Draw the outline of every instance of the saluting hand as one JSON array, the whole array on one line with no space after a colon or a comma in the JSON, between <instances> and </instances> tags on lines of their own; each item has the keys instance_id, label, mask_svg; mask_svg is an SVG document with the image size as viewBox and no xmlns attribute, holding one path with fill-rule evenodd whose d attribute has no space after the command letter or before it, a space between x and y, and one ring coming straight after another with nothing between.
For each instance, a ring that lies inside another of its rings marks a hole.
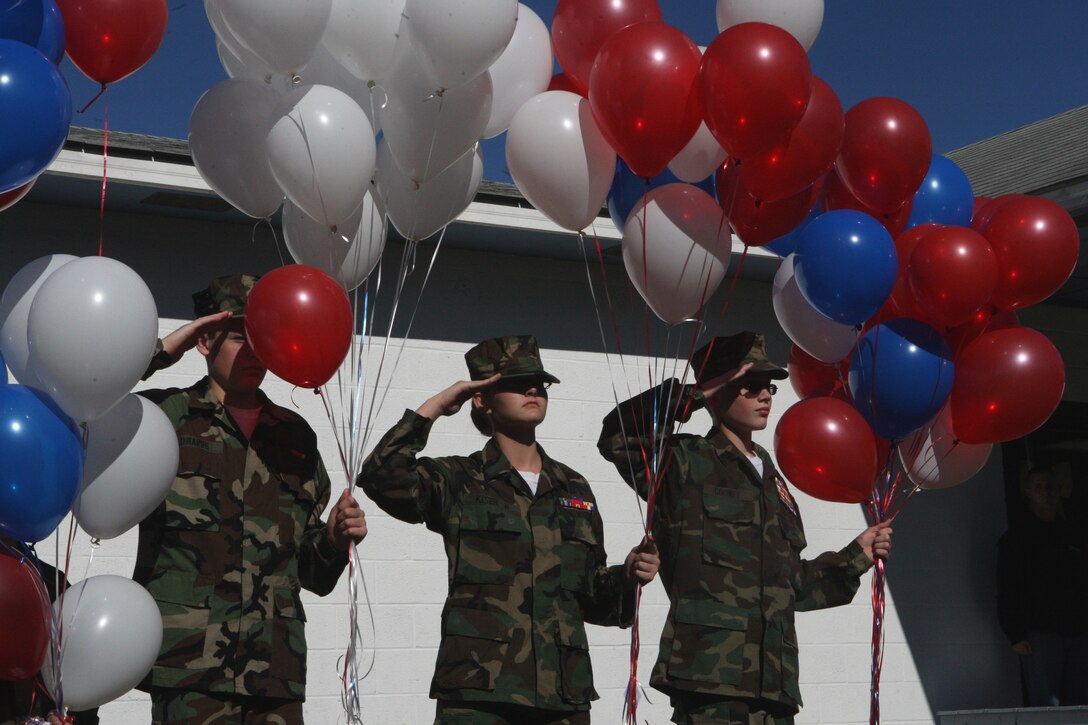
<instances>
[{"instance_id":1,"label":"saluting hand","mask_svg":"<svg viewBox=\"0 0 1088 725\"><path fill-rule=\"evenodd\" d=\"M211 331L219 324L231 318L233 313L227 310L198 318L182 326L162 339L163 349L172 362L177 362L185 352L195 347L201 335Z\"/></svg>"},{"instance_id":2,"label":"saluting hand","mask_svg":"<svg viewBox=\"0 0 1088 725\"><path fill-rule=\"evenodd\" d=\"M435 420L442 416L448 416L456 414L466 402L477 392L483 390L497 382L501 377L500 372L484 380L472 381L460 381L428 399L415 411L420 415Z\"/></svg>"},{"instance_id":3,"label":"saluting hand","mask_svg":"<svg viewBox=\"0 0 1088 725\"><path fill-rule=\"evenodd\" d=\"M625 570L626 580L629 585L645 585L653 581L660 567L660 560L657 547L652 539L647 538L638 546L631 550L625 561Z\"/></svg>"},{"instance_id":4,"label":"saluting hand","mask_svg":"<svg viewBox=\"0 0 1088 725\"><path fill-rule=\"evenodd\" d=\"M339 551L347 551L352 543L358 544L366 537L367 533L365 514L354 497L350 494L348 489L344 489L340 497L330 512L326 526L327 536L331 545Z\"/></svg>"}]
</instances>

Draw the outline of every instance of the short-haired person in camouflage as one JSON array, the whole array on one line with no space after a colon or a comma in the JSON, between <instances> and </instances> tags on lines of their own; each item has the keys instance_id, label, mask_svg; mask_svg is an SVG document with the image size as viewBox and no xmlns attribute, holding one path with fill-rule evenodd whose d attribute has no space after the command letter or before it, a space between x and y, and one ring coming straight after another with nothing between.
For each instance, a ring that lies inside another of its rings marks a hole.
<instances>
[{"instance_id":1,"label":"short-haired person in camouflage","mask_svg":"<svg viewBox=\"0 0 1088 725\"><path fill-rule=\"evenodd\" d=\"M705 405L714 423L707 435L670 434L655 510L654 535L662 556L661 577L671 604L650 684L671 697L674 723L759 725L792 723L801 705L794 612L841 605L850 602L874 558L889 555L891 529L885 524L867 529L845 548L806 562L800 555L806 544L798 506L766 450L752 442L752 433L766 428L777 383L789 373L767 359L763 335L747 332L715 339L692 357L697 383L682 391L675 379L619 405L605 418L598 446L602 456L614 463L623 478L645 498L647 477L642 450L651 450L650 431L671 431L678 409L689 415L692 408Z\"/></svg>"},{"instance_id":2,"label":"short-haired person in camouflage","mask_svg":"<svg viewBox=\"0 0 1088 725\"><path fill-rule=\"evenodd\" d=\"M584 623L627 627L633 619L635 587L653 580L659 564L655 548L647 542L629 552L624 565L607 567L601 514L587 481L573 470L549 457L537 442L536 431L548 411L548 386L559 381L544 369L533 336L512 336L484 341L465 354L471 380L455 383L405 415L381 440L364 465L358 481L368 496L390 515L409 523L422 523L443 536L448 562L448 593L442 616L442 637L430 693L437 700L435 725L587 725L591 700L596 700ZM476 422L491 437L482 450L469 456L419 457L435 420L455 413L470 401Z\"/></svg>"},{"instance_id":3,"label":"short-haired person in camouflage","mask_svg":"<svg viewBox=\"0 0 1088 725\"><path fill-rule=\"evenodd\" d=\"M245 301L258 278L241 274L218 278L193 296L196 319L165 337L144 378L175 362L193 347L205 358L209 375L188 388L139 391L165 412L176 428L180 453L177 476L163 503L140 524L135 580L143 584L158 602L165 632L159 658L141 687L151 693L153 723L302 724L302 702L305 697L306 650L301 587L323 596L333 590L346 564L348 547L366 537L365 515L346 488L324 522L320 517L329 502L331 485L317 448L316 434L300 416L271 402L259 388L267 372L248 344L243 324Z\"/></svg>"}]
</instances>

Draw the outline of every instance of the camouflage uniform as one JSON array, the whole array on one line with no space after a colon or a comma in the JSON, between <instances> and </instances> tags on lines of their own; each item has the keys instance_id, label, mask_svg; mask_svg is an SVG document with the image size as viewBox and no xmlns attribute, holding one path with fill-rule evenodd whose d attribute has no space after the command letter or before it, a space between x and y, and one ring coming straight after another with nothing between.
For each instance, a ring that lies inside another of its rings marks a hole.
<instances>
[{"instance_id":1,"label":"camouflage uniform","mask_svg":"<svg viewBox=\"0 0 1088 725\"><path fill-rule=\"evenodd\" d=\"M366 494L391 516L410 523L422 523L443 536L448 562L448 593L442 615L442 638L429 695L446 703L503 703L553 711L585 712L596 697L584 624L629 626L633 615L633 590L626 588L623 566L606 567L602 520L590 487L582 476L540 451L542 467L535 497L492 439L473 455L436 458L416 457L426 444L433 421L409 410L377 445L365 464L358 480ZM541 370L534 339L506 337L477 346L466 356L473 379L484 379L501 370L506 378L530 375L555 380ZM481 722L469 713L456 722Z\"/></svg>"},{"instance_id":2,"label":"camouflage uniform","mask_svg":"<svg viewBox=\"0 0 1088 725\"><path fill-rule=\"evenodd\" d=\"M859 576L872 565L857 541L838 552L828 552L809 562L799 557L807 542L796 503L765 449L755 446L764 468L763 477L717 426L704 435L672 435L664 457L664 473L655 504L654 534L661 558L661 578L671 602L650 684L671 696L678 710L674 722L723 722L714 718L687 718L693 703L735 700L753 705L752 719L729 719L725 722L789 722L802 703L798 682L798 649L793 612L848 604L859 586ZM653 402L672 382L618 405L605 419L598 447L604 457L614 463L624 480L646 498L646 471L642 450L651 450L650 438L641 434L651 429ZM711 380L740 364L735 356L726 367L714 358L704 367L696 362L705 354L705 347L692 362L693 369L704 369L700 380ZM761 337L746 343L765 362ZM719 356L727 354L730 338L718 338ZM658 430L671 429L672 420L661 417ZM780 720L768 719L766 712L782 713Z\"/></svg>"},{"instance_id":3,"label":"camouflage uniform","mask_svg":"<svg viewBox=\"0 0 1088 725\"><path fill-rule=\"evenodd\" d=\"M135 577L155 597L163 617L164 635L159 658L142 686L300 701L305 697L306 648L300 586L323 596L333 589L348 560L328 542L320 515L330 499L330 482L317 449L316 434L297 413L275 405L258 390L262 406L252 437L247 441L204 378L190 388L140 391L164 410L176 429L180 452L178 474L164 502L141 523ZM243 299L254 278L237 277L213 282L216 298L202 300L195 294L198 316L229 307L229 299ZM157 355L147 375L170 362Z\"/></svg>"}]
</instances>

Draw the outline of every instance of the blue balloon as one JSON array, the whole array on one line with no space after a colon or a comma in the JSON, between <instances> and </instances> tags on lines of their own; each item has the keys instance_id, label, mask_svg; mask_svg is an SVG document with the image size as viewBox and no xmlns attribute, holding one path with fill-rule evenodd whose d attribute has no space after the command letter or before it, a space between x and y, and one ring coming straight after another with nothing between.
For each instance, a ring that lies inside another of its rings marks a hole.
<instances>
[{"instance_id":1,"label":"blue balloon","mask_svg":"<svg viewBox=\"0 0 1088 725\"><path fill-rule=\"evenodd\" d=\"M860 338L851 356L848 381L855 405L878 435L891 440L899 440L924 425L938 413L951 392L954 374L953 356L942 335L925 323L907 318L896 318L875 326Z\"/></svg>"},{"instance_id":2,"label":"blue balloon","mask_svg":"<svg viewBox=\"0 0 1088 725\"><path fill-rule=\"evenodd\" d=\"M651 178L648 185L645 179L636 175L624 161L617 159L616 170L612 186L607 199L607 205L612 221L618 230L623 233L627 219L633 209L646 193L655 188L671 183L685 183L677 177L667 168L659 174ZM703 190L711 196L715 198L715 184L714 173L705 179L692 185Z\"/></svg>"},{"instance_id":3,"label":"blue balloon","mask_svg":"<svg viewBox=\"0 0 1088 725\"><path fill-rule=\"evenodd\" d=\"M0 3L0 39L13 40L35 48L42 52L54 65L58 65L63 58L65 46L65 35L62 15L54 0L10 0Z\"/></svg>"},{"instance_id":4,"label":"blue balloon","mask_svg":"<svg viewBox=\"0 0 1088 725\"><path fill-rule=\"evenodd\" d=\"M797 246L800 241L801 234L805 227L817 217L821 215L821 201L818 199L805 217L797 227L780 237L766 244L762 245L764 249L768 249L783 258L796 251Z\"/></svg>"},{"instance_id":5,"label":"blue balloon","mask_svg":"<svg viewBox=\"0 0 1088 725\"><path fill-rule=\"evenodd\" d=\"M80 489L85 456L78 429L44 393L18 384L0 386L0 472L0 531L20 541L35 542L46 538L67 514Z\"/></svg>"},{"instance_id":6,"label":"blue balloon","mask_svg":"<svg viewBox=\"0 0 1088 725\"><path fill-rule=\"evenodd\" d=\"M37 50L16 41L0 39L0 192L24 185L33 179L59 155L68 133L72 111L70 94L67 85L58 69Z\"/></svg>"},{"instance_id":7,"label":"blue balloon","mask_svg":"<svg viewBox=\"0 0 1088 725\"><path fill-rule=\"evenodd\" d=\"M953 226L969 226L972 218L974 202L974 194L967 176L956 163L942 156L934 155L927 174L922 184L914 194L912 210L905 228L909 228L926 223L935 223Z\"/></svg>"},{"instance_id":8,"label":"blue balloon","mask_svg":"<svg viewBox=\"0 0 1088 725\"><path fill-rule=\"evenodd\" d=\"M799 289L807 301L822 314L831 319L844 324L861 324L883 305L894 287L898 268L897 252L891 236L881 223L867 214L851 210L833 210L818 216L802 230L795 254L795 275Z\"/></svg>"},{"instance_id":9,"label":"blue balloon","mask_svg":"<svg viewBox=\"0 0 1088 725\"><path fill-rule=\"evenodd\" d=\"M4 385L8 383L8 374L5 363L2 353L0 353L0 385Z\"/></svg>"}]
</instances>

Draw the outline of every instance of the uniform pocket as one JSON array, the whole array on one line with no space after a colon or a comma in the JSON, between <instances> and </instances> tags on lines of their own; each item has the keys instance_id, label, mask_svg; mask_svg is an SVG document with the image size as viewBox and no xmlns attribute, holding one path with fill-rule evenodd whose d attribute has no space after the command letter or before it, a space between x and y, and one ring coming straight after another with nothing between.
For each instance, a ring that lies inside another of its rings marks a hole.
<instances>
[{"instance_id":1,"label":"uniform pocket","mask_svg":"<svg viewBox=\"0 0 1088 725\"><path fill-rule=\"evenodd\" d=\"M149 592L155 599L159 607L163 624L163 637L157 666L182 669L187 668L200 669L216 665L216 629L210 625L210 601L213 588L211 584L198 584L192 576L174 572L169 572L151 581L147 586Z\"/></svg>"},{"instance_id":2,"label":"uniform pocket","mask_svg":"<svg viewBox=\"0 0 1088 725\"><path fill-rule=\"evenodd\" d=\"M494 690L497 679L508 653L510 636L514 622L512 618L502 613L463 608L448 608L443 617L443 636L439 651L434 680L435 686L442 691L470 689L488 691Z\"/></svg>"},{"instance_id":3,"label":"uniform pocket","mask_svg":"<svg viewBox=\"0 0 1088 725\"><path fill-rule=\"evenodd\" d=\"M759 529L756 525L756 505L755 494L747 491L736 491L722 487L706 486L703 490L703 523L702 556L705 563L744 571L753 559L753 549L758 542Z\"/></svg>"},{"instance_id":4,"label":"uniform pocket","mask_svg":"<svg viewBox=\"0 0 1088 725\"><path fill-rule=\"evenodd\" d=\"M594 553L599 544L599 540L594 529L592 514L586 511L559 509L558 518L563 541L561 556L561 586L565 589L577 592L588 591L592 568L594 567Z\"/></svg>"},{"instance_id":5,"label":"uniform pocket","mask_svg":"<svg viewBox=\"0 0 1088 725\"><path fill-rule=\"evenodd\" d=\"M501 507L466 507L461 514L458 548L458 558L454 576L454 584L511 584L518 571L528 571L530 555L528 524L514 512Z\"/></svg>"},{"instance_id":6,"label":"uniform pocket","mask_svg":"<svg viewBox=\"0 0 1088 725\"><path fill-rule=\"evenodd\" d=\"M739 684L744 671L744 652L747 639L748 617L746 613L713 600L683 600L678 603L675 615L675 626L668 663L668 674L676 679L721 684Z\"/></svg>"},{"instance_id":7,"label":"uniform pocket","mask_svg":"<svg viewBox=\"0 0 1088 725\"><path fill-rule=\"evenodd\" d=\"M191 445L183 445L179 451L179 462L177 478L165 497L165 513L164 524L166 528L196 531L219 531L220 494L221 482L207 468L205 464L209 453Z\"/></svg>"},{"instance_id":8,"label":"uniform pocket","mask_svg":"<svg viewBox=\"0 0 1088 725\"><path fill-rule=\"evenodd\" d=\"M587 637L585 633L584 626L560 619L557 637L560 672L560 694L565 702L576 705L588 703L598 697L592 683L593 677Z\"/></svg>"}]
</instances>

